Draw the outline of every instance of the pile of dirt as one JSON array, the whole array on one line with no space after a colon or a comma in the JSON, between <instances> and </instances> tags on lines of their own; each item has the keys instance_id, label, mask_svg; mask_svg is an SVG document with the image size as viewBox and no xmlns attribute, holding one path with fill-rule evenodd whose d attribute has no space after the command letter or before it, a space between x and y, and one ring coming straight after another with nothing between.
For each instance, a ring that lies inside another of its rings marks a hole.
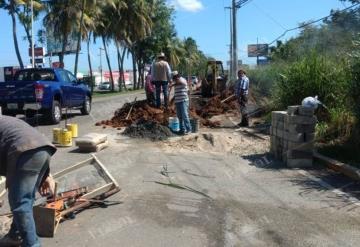
<instances>
[{"instance_id":1,"label":"pile of dirt","mask_svg":"<svg viewBox=\"0 0 360 247\"><path fill-rule=\"evenodd\" d=\"M238 110L237 102L236 97L233 97L228 100L224 102L220 102L230 96L224 95L226 96L220 97L222 96L216 96L211 98L207 101L200 101L199 103L201 107L196 110L196 112L200 117L204 119L208 119L214 116L219 115L226 113L232 112L237 112Z\"/></svg>"},{"instance_id":2,"label":"pile of dirt","mask_svg":"<svg viewBox=\"0 0 360 247\"><path fill-rule=\"evenodd\" d=\"M169 128L160 124L156 122L150 121L146 121L148 122L144 122L136 124L132 124L125 129L123 133L125 135L135 138L148 138L154 141L158 141L165 140L170 137L174 136L174 135Z\"/></svg>"},{"instance_id":3,"label":"pile of dirt","mask_svg":"<svg viewBox=\"0 0 360 247\"><path fill-rule=\"evenodd\" d=\"M154 122L164 126L168 126L168 121L169 117L177 116L176 115L175 105L171 105L168 109L161 109L155 108L149 105L146 100L143 100L130 103L126 103L123 107L118 109L110 120L105 120L96 123L96 126L107 126L115 128L127 127L133 124L139 124L147 122ZM197 114L196 110L192 108L189 113L191 118L195 118L200 119L201 125L209 127L215 127L219 126L219 123L210 121L209 119L205 119L201 117Z\"/></svg>"}]
</instances>

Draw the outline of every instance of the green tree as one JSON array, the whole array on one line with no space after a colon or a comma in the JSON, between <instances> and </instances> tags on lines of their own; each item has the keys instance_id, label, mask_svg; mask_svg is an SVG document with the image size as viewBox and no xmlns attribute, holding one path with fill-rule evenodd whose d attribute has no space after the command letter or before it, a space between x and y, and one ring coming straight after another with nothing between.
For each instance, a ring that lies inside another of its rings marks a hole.
<instances>
[{"instance_id":1,"label":"green tree","mask_svg":"<svg viewBox=\"0 0 360 247\"><path fill-rule=\"evenodd\" d=\"M79 5L79 1L73 0L53 0L47 3L48 5L48 12L44 18L43 22L46 27L51 27L53 34L56 39L61 41L62 46L62 50L59 54L59 59L60 63L64 63L64 57L67 44L70 33L74 31L78 25L80 17L79 9L82 9Z\"/></svg>"},{"instance_id":2,"label":"green tree","mask_svg":"<svg viewBox=\"0 0 360 247\"><path fill-rule=\"evenodd\" d=\"M27 3L25 1L17 0L4 0L0 2L0 8L6 10L11 17L12 23L12 33L15 50L18 61L21 68L25 67L24 66L22 58L19 49L17 34L16 15L20 10L19 11L20 6L24 5Z\"/></svg>"}]
</instances>

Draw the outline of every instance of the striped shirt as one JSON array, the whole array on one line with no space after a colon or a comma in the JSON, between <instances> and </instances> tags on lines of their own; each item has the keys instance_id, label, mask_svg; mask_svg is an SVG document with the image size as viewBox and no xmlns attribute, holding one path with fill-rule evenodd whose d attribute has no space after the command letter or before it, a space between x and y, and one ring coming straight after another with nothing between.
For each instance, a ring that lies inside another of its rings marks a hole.
<instances>
[{"instance_id":1,"label":"striped shirt","mask_svg":"<svg viewBox=\"0 0 360 247\"><path fill-rule=\"evenodd\" d=\"M235 94L236 96L240 96L241 89L242 90L243 90L245 95L249 94L248 93L249 87L249 80L247 76L245 75L244 75L239 79L237 80L235 88L236 88L235 90Z\"/></svg>"},{"instance_id":2,"label":"striped shirt","mask_svg":"<svg viewBox=\"0 0 360 247\"><path fill-rule=\"evenodd\" d=\"M174 95L175 103L179 103L184 101L188 101L189 100L188 93L188 87L186 79L182 78L184 77L179 77L175 82L175 91Z\"/></svg>"}]
</instances>

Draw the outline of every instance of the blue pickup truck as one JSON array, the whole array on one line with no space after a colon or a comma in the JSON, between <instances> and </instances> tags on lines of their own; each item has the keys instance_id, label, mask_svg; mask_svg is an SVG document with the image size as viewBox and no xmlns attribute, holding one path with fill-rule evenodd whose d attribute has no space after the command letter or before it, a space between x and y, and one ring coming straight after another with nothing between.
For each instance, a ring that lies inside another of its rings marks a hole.
<instances>
[{"instance_id":1,"label":"blue pickup truck","mask_svg":"<svg viewBox=\"0 0 360 247\"><path fill-rule=\"evenodd\" d=\"M0 82L0 105L2 108L2 114L14 116L18 114L25 114L28 118L37 114L45 114L47 119L53 124L59 123L62 117L62 109L67 108L72 108L79 109L83 115L89 115L91 108L91 94L87 86L76 79L74 75L68 71L63 69L42 68L24 69L15 72L14 81Z\"/></svg>"}]
</instances>

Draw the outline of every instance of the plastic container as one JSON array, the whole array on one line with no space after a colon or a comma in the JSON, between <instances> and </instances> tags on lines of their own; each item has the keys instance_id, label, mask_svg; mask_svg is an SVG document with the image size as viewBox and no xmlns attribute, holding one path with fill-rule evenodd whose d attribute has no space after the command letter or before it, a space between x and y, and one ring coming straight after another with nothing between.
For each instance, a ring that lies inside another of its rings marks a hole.
<instances>
[{"instance_id":1,"label":"plastic container","mask_svg":"<svg viewBox=\"0 0 360 247\"><path fill-rule=\"evenodd\" d=\"M172 131L176 132L180 130L179 123L179 119L176 117L169 117L168 123L169 121L169 127Z\"/></svg>"},{"instance_id":2,"label":"plastic container","mask_svg":"<svg viewBox=\"0 0 360 247\"><path fill-rule=\"evenodd\" d=\"M66 129L62 129L60 133L60 137L59 142L60 146L67 147L68 147L72 146L72 133Z\"/></svg>"},{"instance_id":3,"label":"plastic container","mask_svg":"<svg viewBox=\"0 0 360 247\"><path fill-rule=\"evenodd\" d=\"M78 136L78 125L76 124L67 124L66 126L67 130L71 132L72 133L72 137L75 138L79 137Z\"/></svg>"},{"instance_id":4,"label":"plastic container","mask_svg":"<svg viewBox=\"0 0 360 247\"><path fill-rule=\"evenodd\" d=\"M197 133L199 129L200 124L200 120L196 118L192 118L191 120L190 118L190 122L192 130L193 133Z\"/></svg>"},{"instance_id":5,"label":"plastic container","mask_svg":"<svg viewBox=\"0 0 360 247\"><path fill-rule=\"evenodd\" d=\"M53 128L53 141L51 141L55 144L59 144L60 142L60 138L61 128Z\"/></svg>"}]
</instances>

